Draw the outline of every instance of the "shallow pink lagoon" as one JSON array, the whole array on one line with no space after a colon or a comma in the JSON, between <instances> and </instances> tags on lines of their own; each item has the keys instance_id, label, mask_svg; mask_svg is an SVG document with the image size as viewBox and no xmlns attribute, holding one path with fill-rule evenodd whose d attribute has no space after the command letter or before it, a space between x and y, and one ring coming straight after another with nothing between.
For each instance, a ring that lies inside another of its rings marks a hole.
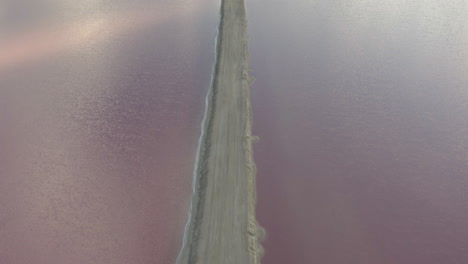
<instances>
[{"instance_id":1,"label":"shallow pink lagoon","mask_svg":"<svg viewBox=\"0 0 468 264\"><path fill-rule=\"evenodd\" d=\"M0 264L99 263L156 263L161 264L174 263L180 247L190 199L193 167L206 93L210 82L219 3L211 0L179 1L33 1L28 3L12 0L2 4L5 13L0 24Z\"/></svg>"},{"instance_id":2,"label":"shallow pink lagoon","mask_svg":"<svg viewBox=\"0 0 468 264\"><path fill-rule=\"evenodd\" d=\"M266 254L261 264L310 263L347 264L447 264L468 263L468 6L462 1L308 1L257 0L248 2L250 60L255 81L252 88L254 119L254 133L261 138L254 150L258 169L258 217L268 234L264 243Z\"/></svg>"}]
</instances>

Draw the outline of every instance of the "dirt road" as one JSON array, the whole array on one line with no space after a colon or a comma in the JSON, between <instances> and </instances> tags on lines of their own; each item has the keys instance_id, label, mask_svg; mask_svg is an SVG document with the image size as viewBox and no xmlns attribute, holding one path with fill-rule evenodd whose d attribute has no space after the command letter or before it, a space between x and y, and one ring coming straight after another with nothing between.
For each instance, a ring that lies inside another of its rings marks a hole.
<instances>
[{"instance_id":1,"label":"dirt road","mask_svg":"<svg viewBox=\"0 0 468 264\"><path fill-rule=\"evenodd\" d=\"M258 243L258 239L261 235L255 219L255 167L252 156L251 115L249 88L248 57L247 49L246 18L244 0L223 0L221 7L221 19L217 47L217 57L212 88L208 97L207 113L204 126L204 132L200 149L195 192L192 203L191 217L186 234L185 242L178 259L178 264L194 263L213 264L238 264L245 263L254 264L259 263L261 248Z\"/></svg>"}]
</instances>

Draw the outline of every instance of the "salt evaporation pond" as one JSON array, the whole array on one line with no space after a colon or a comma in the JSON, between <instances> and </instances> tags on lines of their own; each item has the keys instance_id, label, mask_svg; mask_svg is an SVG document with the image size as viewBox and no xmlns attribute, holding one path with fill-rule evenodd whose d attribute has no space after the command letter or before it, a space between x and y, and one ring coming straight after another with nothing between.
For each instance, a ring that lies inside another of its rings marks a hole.
<instances>
[{"instance_id":1,"label":"salt evaporation pond","mask_svg":"<svg viewBox=\"0 0 468 264\"><path fill-rule=\"evenodd\" d=\"M161 264L174 263L181 245L192 188L192 172L203 113L206 92L209 87L214 56L216 29L219 19L219 1L212 0L104 1L26 1L8 0L3 2L0 17L0 262L5 264L96 263L156 263Z\"/></svg>"},{"instance_id":2,"label":"salt evaporation pond","mask_svg":"<svg viewBox=\"0 0 468 264\"><path fill-rule=\"evenodd\" d=\"M251 67L256 80L252 88L254 119L254 133L261 138L255 149L255 157L258 168L258 219L268 232L262 264L306 263L355 264L411 264L468 263L468 7L466 1L408 1L282 0L252 0L247 3Z\"/></svg>"}]
</instances>

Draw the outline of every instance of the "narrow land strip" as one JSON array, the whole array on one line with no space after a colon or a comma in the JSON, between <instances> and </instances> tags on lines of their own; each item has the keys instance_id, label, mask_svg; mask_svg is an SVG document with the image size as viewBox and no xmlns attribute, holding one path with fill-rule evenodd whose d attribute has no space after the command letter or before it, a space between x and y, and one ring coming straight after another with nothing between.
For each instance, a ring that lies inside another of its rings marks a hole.
<instances>
[{"instance_id":1,"label":"narrow land strip","mask_svg":"<svg viewBox=\"0 0 468 264\"><path fill-rule=\"evenodd\" d=\"M217 45L217 56L213 84L208 96L208 102L203 136L198 159L195 191L192 202L191 216L186 233L186 238L178 259L178 264L258 264L262 253L258 240L262 235L255 218L255 165L253 161L251 125L252 119L250 102L246 18L244 0L222 0L220 21Z\"/></svg>"}]
</instances>

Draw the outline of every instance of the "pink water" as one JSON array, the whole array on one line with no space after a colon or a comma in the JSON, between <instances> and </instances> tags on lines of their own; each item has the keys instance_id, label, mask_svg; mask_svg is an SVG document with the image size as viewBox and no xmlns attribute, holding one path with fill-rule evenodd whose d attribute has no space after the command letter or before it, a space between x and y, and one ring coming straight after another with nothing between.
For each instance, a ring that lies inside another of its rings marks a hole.
<instances>
[{"instance_id":1,"label":"pink water","mask_svg":"<svg viewBox=\"0 0 468 264\"><path fill-rule=\"evenodd\" d=\"M252 0L247 3L251 68L256 79L252 88L254 119L254 133L261 138L255 149L255 157L258 168L258 219L268 232L264 245L266 252L262 264L309 263L348 264L446 264L468 263L468 7L464 1L341 1L310 1Z\"/></svg>"},{"instance_id":2,"label":"pink water","mask_svg":"<svg viewBox=\"0 0 468 264\"><path fill-rule=\"evenodd\" d=\"M218 18L218 1L206 0L184 1L11 1L2 2L0 30L0 264L105 263L161 263L174 263L180 247L192 189L192 172L202 116L214 58L214 43Z\"/></svg>"}]
</instances>

